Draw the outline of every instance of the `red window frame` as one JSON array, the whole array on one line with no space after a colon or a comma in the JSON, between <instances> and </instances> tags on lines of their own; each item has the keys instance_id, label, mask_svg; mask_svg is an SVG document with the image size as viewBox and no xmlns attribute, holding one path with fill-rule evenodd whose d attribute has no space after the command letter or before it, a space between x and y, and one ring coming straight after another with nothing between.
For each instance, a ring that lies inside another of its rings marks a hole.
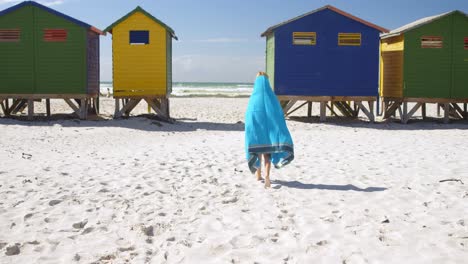
<instances>
[{"instance_id":1,"label":"red window frame","mask_svg":"<svg viewBox=\"0 0 468 264\"><path fill-rule=\"evenodd\" d=\"M439 49L443 48L443 37L439 36L422 36L421 39L421 48L426 48Z\"/></svg>"},{"instance_id":2,"label":"red window frame","mask_svg":"<svg viewBox=\"0 0 468 264\"><path fill-rule=\"evenodd\" d=\"M464 49L467 50L468 50L468 37L465 37L464 40Z\"/></svg>"},{"instance_id":3,"label":"red window frame","mask_svg":"<svg viewBox=\"0 0 468 264\"><path fill-rule=\"evenodd\" d=\"M21 30L19 29L0 29L0 42L19 42L20 40Z\"/></svg>"},{"instance_id":4,"label":"red window frame","mask_svg":"<svg viewBox=\"0 0 468 264\"><path fill-rule=\"evenodd\" d=\"M68 34L67 30L63 29L44 29L43 32L43 40L46 42L64 42L67 40Z\"/></svg>"}]
</instances>

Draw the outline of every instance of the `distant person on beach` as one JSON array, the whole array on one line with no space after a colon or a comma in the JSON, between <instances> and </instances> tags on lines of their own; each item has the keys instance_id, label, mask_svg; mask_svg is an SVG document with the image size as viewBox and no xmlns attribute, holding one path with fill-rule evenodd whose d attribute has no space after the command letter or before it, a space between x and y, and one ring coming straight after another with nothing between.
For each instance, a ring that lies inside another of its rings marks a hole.
<instances>
[{"instance_id":1,"label":"distant person on beach","mask_svg":"<svg viewBox=\"0 0 468 264\"><path fill-rule=\"evenodd\" d=\"M262 181L262 175L261 170L262 160L265 168L265 188L271 187L270 174L271 162L277 169L290 163L294 158L293 142L285 121L283 111L277 98L270 86L267 74L263 72L259 72L257 76L252 94L249 100L247 110L245 116L245 149L249 168L251 172L256 174L257 180Z\"/></svg>"}]
</instances>

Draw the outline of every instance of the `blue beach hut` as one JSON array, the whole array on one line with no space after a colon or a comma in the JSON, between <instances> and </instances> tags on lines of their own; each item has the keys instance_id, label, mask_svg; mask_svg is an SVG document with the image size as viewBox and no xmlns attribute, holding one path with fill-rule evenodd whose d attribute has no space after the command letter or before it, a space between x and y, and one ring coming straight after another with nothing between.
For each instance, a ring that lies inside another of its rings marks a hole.
<instances>
[{"instance_id":1,"label":"blue beach hut","mask_svg":"<svg viewBox=\"0 0 468 264\"><path fill-rule=\"evenodd\" d=\"M284 110L287 115L308 103L309 107L308 115L311 115L312 102L321 102L321 120L325 120L326 111L327 107L335 114L337 109L343 116L357 116L361 109L373 121L373 105L378 95L379 48L380 34L388 30L356 17L332 6L328 5L269 28L260 36L266 37L266 71L270 78L272 87L282 103ZM306 101L302 105L289 112L297 101ZM370 104L368 109L361 103L366 101Z\"/></svg>"}]
</instances>

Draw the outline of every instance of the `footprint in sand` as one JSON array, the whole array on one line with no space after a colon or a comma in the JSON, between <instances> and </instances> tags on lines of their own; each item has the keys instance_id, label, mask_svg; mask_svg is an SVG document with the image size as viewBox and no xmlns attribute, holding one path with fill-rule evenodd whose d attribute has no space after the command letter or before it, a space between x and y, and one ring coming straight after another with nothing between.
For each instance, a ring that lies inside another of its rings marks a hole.
<instances>
[{"instance_id":1,"label":"footprint in sand","mask_svg":"<svg viewBox=\"0 0 468 264\"><path fill-rule=\"evenodd\" d=\"M81 234L81 235L85 235L90 233L95 229L93 227L89 227L85 229Z\"/></svg>"}]
</instances>

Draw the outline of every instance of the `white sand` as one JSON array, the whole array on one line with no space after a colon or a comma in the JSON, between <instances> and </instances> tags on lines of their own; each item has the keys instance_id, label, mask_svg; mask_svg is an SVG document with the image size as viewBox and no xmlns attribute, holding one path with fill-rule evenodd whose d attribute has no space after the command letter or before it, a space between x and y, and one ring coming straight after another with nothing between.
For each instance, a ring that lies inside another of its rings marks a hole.
<instances>
[{"instance_id":1,"label":"white sand","mask_svg":"<svg viewBox=\"0 0 468 264\"><path fill-rule=\"evenodd\" d=\"M365 122L333 119L328 123L287 121L295 143L296 159L288 167L272 171L273 188L268 190L248 171L243 146L243 117L248 99L194 98L171 100L171 112L177 123L173 125L140 117L123 120L86 121L68 120L33 122L0 118L0 263L297 263L468 263L468 123L463 121L445 125L435 122L414 122L408 125L392 123L369 124ZM107 99L101 105L106 114L113 112L113 101ZM61 103L52 105L56 110L64 107ZM452 178L464 181L438 182ZM7 256L7 248L18 255ZM138 110L144 112L144 104Z\"/></svg>"}]
</instances>

